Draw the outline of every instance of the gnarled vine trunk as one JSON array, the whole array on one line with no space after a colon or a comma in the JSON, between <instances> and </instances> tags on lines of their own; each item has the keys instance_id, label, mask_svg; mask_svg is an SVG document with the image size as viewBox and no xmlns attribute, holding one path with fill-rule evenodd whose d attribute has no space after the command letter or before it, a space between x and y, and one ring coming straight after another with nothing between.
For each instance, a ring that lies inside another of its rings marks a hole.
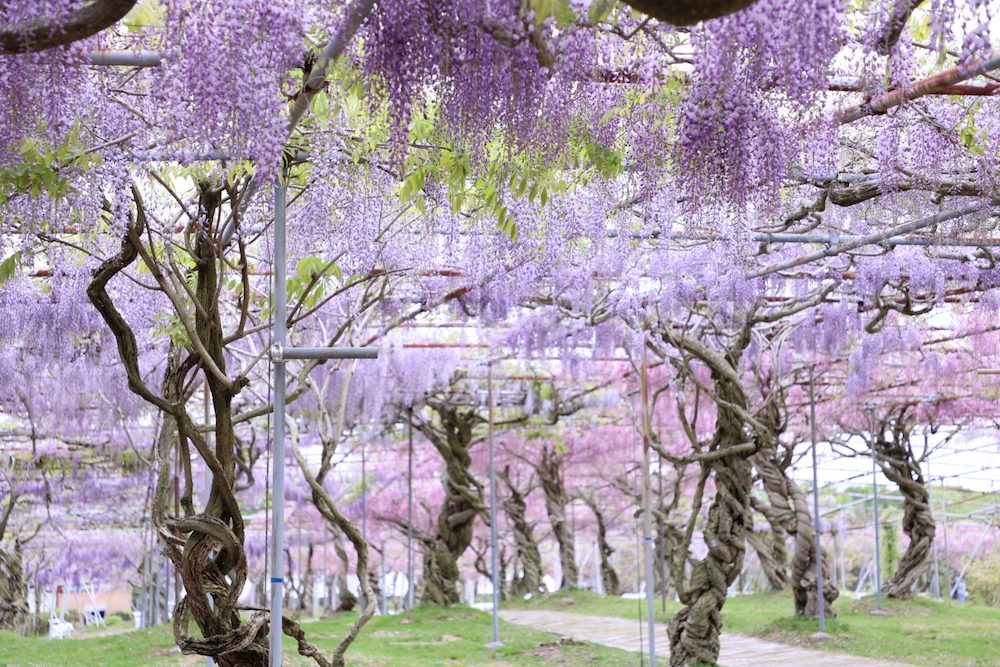
<instances>
[{"instance_id":1,"label":"gnarled vine trunk","mask_svg":"<svg viewBox=\"0 0 1000 667\"><path fill-rule=\"evenodd\" d=\"M515 573L511 586L512 595L537 594L542 588L542 560L534 535L533 528L526 516L527 511L526 496L529 489L520 487L511 479L509 465L503 469L498 471L498 475L508 489L508 494L503 500L503 508L510 521L515 540L515 545L521 568L520 574Z\"/></svg>"},{"instance_id":2,"label":"gnarled vine trunk","mask_svg":"<svg viewBox=\"0 0 1000 667\"><path fill-rule=\"evenodd\" d=\"M152 513L161 549L172 561L183 582L185 593L174 609L173 625L175 640L182 652L211 656L223 667L259 664L267 660L267 610L255 609L244 619L238 599L247 577L243 514L234 494L237 475L232 400L247 382L245 378L229 379L226 369L225 338L220 313L221 267L213 234L221 214L221 189L206 183L199 183L198 215L193 218L193 294L186 277L177 278L144 243L147 220L143 200L137 188L131 189L135 208L126 227L119 250L98 267L87 289L88 297L113 333L130 390L161 411L163 418L155 446L157 474ZM174 305L190 338L184 350L172 345L159 393L148 386L140 369L137 337L107 291L107 285L140 258L161 290L173 295L186 294L194 304L176 295ZM203 370L208 396L215 413L211 444L187 411L187 379L199 369ZM196 513L192 501L191 444L211 472L212 485L204 510ZM173 477L170 465L177 447L183 466L184 491L180 500L182 515L173 517L169 512ZM305 641L300 627L285 619L283 630L297 639L303 656L319 653ZM198 627L198 636L188 632L192 619Z\"/></svg>"},{"instance_id":3,"label":"gnarled vine trunk","mask_svg":"<svg viewBox=\"0 0 1000 667\"><path fill-rule=\"evenodd\" d=\"M423 556L423 592L422 599L425 604L448 606L459 602L458 579L459 575L458 560L471 545L475 519L486 514L482 485L472 474L469 448L475 443L473 428L483 420L474 410L461 408L442 401L429 401L428 406L437 417L437 423L414 418L414 426L428 438L445 462L445 473L442 480L445 496L437 517L434 534L421 537Z\"/></svg>"},{"instance_id":4,"label":"gnarled vine trunk","mask_svg":"<svg viewBox=\"0 0 1000 667\"><path fill-rule=\"evenodd\" d=\"M793 590L796 614L816 618L819 612L815 541L816 535L807 496L796 482L789 477L779 461L775 448L771 446L763 449L751 458L760 475L770 503L756 502L757 506L772 525L773 536L770 545L773 551L775 560L784 557L784 533L791 535L794 539L790 573L788 579ZM835 616L831 604L840 594L825 573L823 597L826 617ZM824 572L828 572L825 551L822 555ZM755 537L749 537L752 544Z\"/></svg>"},{"instance_id":5,"label":"gnarled vine trunk","mask_svg":"<svg viewBox=\"0 0 1000 667\"><path fill-rule=\"evenodd\" d=\"M692 354L708 366L715 392L716 418L713 438L697 460L701 469L695 504L696 512L705 483L710 476L714 479L715 497L709 507L703 533L707 555L694 565L686 585L680 585L678 595L684 607L674 614L668 625L672 666L679 667L701 663L716 664L720 650L721 614L728 590L742 571L747 533L753 529L750 502L753 479L750 459L761 441L770 443L775 435L762 424L755 424L752 434L746 419L750 406L737 371L740 356L750 341L750 320L724 355L687 336L678 337L669 329L664 330L665 338L678 349ZM678 553L673 561L675 581L683 582L683 569L687 553ZM693 515L685 541L687 547L690 543L690 530L694 528Z\"/></svg>"},{"instance_id":6,"label":"gnarled vine trunk","mask_svg":"<svg viewBox=\"0 0 1000 667\"><path fill-rule=\"evenodd\" d=\"M931 508L929 494L918 462L914 458L907 447L909 428L902 430L892 443L882 439L876 443L876 457L885 476L897 485L903 497L903 530L909 539L909 544L901 557L895 574L883 584L883 592L889 597L904 599L912 598L914 586L919 577L928 571L936 526Z\"/></svg>"},{"instance_id":7,"label":"gnarled vine trunk","mask_svg":"<svg viewBox=\"0 0 1000 667\"><path fill-rule=\"evenodd\" d=\"M555 539L558 545L562 577L559 589L566 591L576 588L579 576L575 553L574 534L572 528L566 517L566 507L569 501L563 477L563 456L552 446L546 444L542 446L541 459L535 468L538 475L545 500L545 505Z\"/></svg>"},{"instance_id":8,"label":"gnarled vine trunk","mask_svg":"<svg viewBox=\"0 0 1000 667\"><path fill-rule=\"evenodd\" d=\"M606 595L613 596L619 595L620 581L617 573L611 563L610 558L614 551L607 539L607 528L605 516L593 496L583 494L582 498L595 516L597 545L602 586Z\"/></svg>"},{"instance_id":9,"label":"gnarled vine trunk","mask_svg":"<svg viewBox=\"0 0 1000 667\"><path fill-rule=\"evenodd\" d=\"M747 541L757 555L764 575L770 587L775 590L784 590L787 584L787 555L784 543L785 531L773 526L765 531L750 530L747 534Z\"/></svg>"},{"instance_id":10,"label":"gnarled vine trunk","mask_svg":"<svg viewBox=\"0 0 1000 667\"><path fill-rule=\"evenodd\" d=\"M670 665L679 667L699 663L715 664L718 660L721 625L721 612L729 586L735 581L741 570L745 551L745 535L752 526L748 508L752 479L750 463L743 455L720 458L710 464L715 477L716 495L709 509L703 536L709 553L694 566L689 585L680 591L680 599L685 606L671 618L668 629L671 647ZM720 433L717 437L720 451L737 444L742 441Z\"/></svg>"},{"instance_id":11,"label":"gnarled vine trunk","mask_svg":"<svg viewBox=\"0 0 1000 667\"><path fill-rule=\"evenodd\" d=\"M0 548L0 630L23 631L28 619L27 585L24 579L23 562L19 543L15 542L14 546L9 549Z\"/></svg>"},{"instance_id":12,"label":"gnarled vine trunk","mask_svg":"<svg viewBox=\"0 0 1000 667\"><path fill-rule=\"evenodd\" d=\"M350 591L347 582L347 574L350 564L347 552L343 543L342 533L338 530L333 531L333 546L338 558L341 562L341 566L331 581L331 590L328 597L332 602L333 594L332 587L336 586L338 593L337 598L338 602L333 611L340 612L348 612L353 610L358 604L357 596Z\"/></svg>"}]
</instances>

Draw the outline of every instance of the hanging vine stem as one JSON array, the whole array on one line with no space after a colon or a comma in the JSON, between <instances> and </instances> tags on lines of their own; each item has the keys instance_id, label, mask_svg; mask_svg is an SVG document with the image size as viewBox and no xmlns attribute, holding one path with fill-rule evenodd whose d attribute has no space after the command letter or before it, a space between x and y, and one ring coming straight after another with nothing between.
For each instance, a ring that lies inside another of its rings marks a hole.
<instances>
[{"instance_id":1,"label":"hanging vine stem","mask_svg":"<svg viewBox=\"0 0 1000 667\"><path fill-rule=\"evenodd\" d=\"M361 613L334 651L331 660L327 661L317 650L309 655L322 667L344 667L344 655L364 626L373 616L377 608L377 600L369 578L369 548L367 542L355 523L341 513L328 493L312 474L306 461L298 446L298 429L293 419L288 422L290 434L290 447L307 483L310 487L314 504L323 517L346 535L354 547L357 558L356 571L363 594L365 605ZM301 644L306 640L297 638ZM300 654L305 654L300 647ZM292 621L285 620L286 625Z\"/></svg>"}]
</instances>

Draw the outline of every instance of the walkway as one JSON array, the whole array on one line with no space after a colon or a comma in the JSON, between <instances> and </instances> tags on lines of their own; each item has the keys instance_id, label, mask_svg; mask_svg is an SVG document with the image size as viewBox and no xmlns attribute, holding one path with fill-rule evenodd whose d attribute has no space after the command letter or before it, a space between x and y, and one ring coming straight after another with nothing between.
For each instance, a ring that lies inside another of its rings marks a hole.
<instances>
[{"instance_id":1,"label":"walkway","mask_svg":"<svg viewBox=\"0 0 1000 667\"><path fill-rule=\"evenodd\" d=\"M814 667L908 667L903 664L787 645L746 636L723 633L721 639L720 663L726 667L810 666ZM511 623L637 653L640 649L639 625L636 620L545 610L509 610L500 611L501 618ZM656 623L656 645L658 664L667 664L669 648L665 624Z\"/></svg>"}]
</instances>

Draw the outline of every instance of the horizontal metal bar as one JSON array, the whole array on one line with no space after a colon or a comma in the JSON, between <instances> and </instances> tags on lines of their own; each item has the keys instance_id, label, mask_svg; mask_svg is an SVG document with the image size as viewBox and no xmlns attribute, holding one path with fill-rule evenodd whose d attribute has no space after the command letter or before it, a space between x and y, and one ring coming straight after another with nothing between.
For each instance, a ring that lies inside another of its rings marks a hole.
<instances>
[{"instance_id":1,"label":"horizontal metal bar","mask_svg":"<svg viewBox=\"0 0 1000 667\"><path fill-rule=\"evenodd\" d=\"M972 247L1000 247L1000 238L927 237L898 236L885 239L875 245L953 246ZM759 242L782 243L807 243L836 244L855 241L862 237L854 235L817 235L785 233L755 235L754 240Z\"/></svg>"},{"instance_id":2,"label":"horizontal metal bar","mask_svg":"<svg viewBox=\"0 0 1000 667\"><path fill-rule=\"evenodd\" d=\"M100 66L122 66L145 67L155 67L162 64L163 59L161 54L147 51L113 51L102 50L92 52L89 57L90 64Z\"/></svg>"},{"instance_id":3,"label":"horizontal metal bar","mask_svg":"<svg viewBox=\"0 0 1000 667\"><path fill-rule=\"evenodd\" d=\"M829 246L823 250L811 253L773 265L749 274L748 278L759 278L767 275L843 253L865 245L872 245L881 243L890 238L904 236L921 229L925 228L976 212L984 208L985 204L979 200L968 204L958 209L947 211L928 217L916 220L890 228L886 231L856 238L852 240Z\"/></svg>"},{"instance_id":4,"label":"horizontal metal bar","mask_svg":"<svg viewBox=\"0 0 1000 667\"><path fill-rule=\"evenodd\" d=\"M378 358L378 349L366 347L285 347L281 352L283 359L321 359L325 360L332 359L373 359Z\"/></svg>"}]
</instances>

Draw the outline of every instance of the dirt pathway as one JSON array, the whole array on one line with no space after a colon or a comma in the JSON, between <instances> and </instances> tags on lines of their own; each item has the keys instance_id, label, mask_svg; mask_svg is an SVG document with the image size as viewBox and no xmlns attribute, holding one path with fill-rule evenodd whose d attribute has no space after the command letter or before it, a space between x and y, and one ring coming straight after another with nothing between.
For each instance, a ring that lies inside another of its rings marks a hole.
<instances>
[{"instance_id":1,"label":"dirt pathway","mask_svg":"<svg viewBox=\"0 0 1000 667\"><path fill-rule=\"evenodd\" d=\"M721 638L720 664L726 667L759 667L782 666L840 667L908 667L901 663L873 659L776 643L746 636L724 633ZM632 652L646 651L645 636L641 640L639 625L636 620L545 610L501 610L500 616L508 622ZM656 641L657 663L663 665L668 664L669 648L665 624L656 623Z\"/></svg>"}]
</instances>

